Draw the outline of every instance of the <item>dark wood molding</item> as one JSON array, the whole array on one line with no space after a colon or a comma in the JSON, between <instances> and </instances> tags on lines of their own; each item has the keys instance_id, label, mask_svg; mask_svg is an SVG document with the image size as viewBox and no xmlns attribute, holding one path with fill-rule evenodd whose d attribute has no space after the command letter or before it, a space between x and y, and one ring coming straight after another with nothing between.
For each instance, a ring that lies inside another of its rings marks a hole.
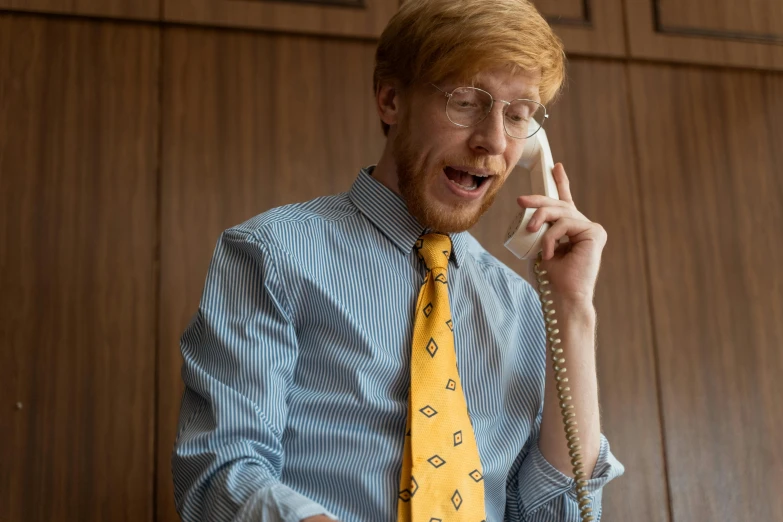
<instances>
[{"instance_id":1,"label":"dark wood molding","mask_svg":"<svg viewBox=\"0 0 783 522\"><path fill-rule=\"evenodd\" d=\"M313 4L328 7L343 7L361 9L366 9L366 5L365 0L253 0L251 1L264 2L289 3L294 4ZM230 0L234 2L238 0ZM249 0L241 0L245 2Z\"/></svg>"},{"instance_id":2,"label":"dark wood molding","mask_svg":"<svg viewBox=\"0 0 783 522\"><path fill-rule=\"evenodd\" d=\"M656 33L681 36L688 36L692 37L739 40L739 41L769 43L783 43L783 34L770 34L703 29L695 27L678 26L666 25L661 22L660 0L652 0L654 29Z\"/></svg>"},{"instance_id":3,"label":"dark wood molding","mask_svg":"<svg viewBox=\"0 0 783 522\"><path fill-rule=\"evenodd\" d=\"M546 16L545 18L548 23L554 25L559 25L578 26L582 27L593 28L592 11L591 0L583 0L583 14L581 18L569 18L557 16Z\"/></svg>"}]
</instances>

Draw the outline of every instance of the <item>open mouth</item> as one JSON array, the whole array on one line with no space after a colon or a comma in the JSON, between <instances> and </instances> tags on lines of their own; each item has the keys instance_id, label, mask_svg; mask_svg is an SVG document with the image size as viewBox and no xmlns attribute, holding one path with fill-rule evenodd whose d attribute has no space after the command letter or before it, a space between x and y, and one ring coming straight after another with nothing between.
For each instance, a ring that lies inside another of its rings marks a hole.
<instances>
[{"instance_id":1,"label":"open mouth","mask_svg":"<svg viewBox=\"0 0 783 522\"><path fill-rule=\"evenodd\" d=\"M443 170L449 180L460 188L467 191L475 191L485 183L489 176L473 174L447 166Z\"/></svg>"}]
</instances>

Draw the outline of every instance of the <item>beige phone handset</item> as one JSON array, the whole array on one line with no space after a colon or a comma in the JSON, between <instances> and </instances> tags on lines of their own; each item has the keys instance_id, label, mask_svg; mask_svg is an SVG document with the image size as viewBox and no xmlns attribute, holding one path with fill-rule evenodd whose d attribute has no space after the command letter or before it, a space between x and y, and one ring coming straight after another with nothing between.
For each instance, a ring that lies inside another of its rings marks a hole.
<instances>
[{"instance_id":1,"label":"beige phone handset","mask_svg":"<svg viewBox=\"0 0 783 522\"><path fill-rule=\"evenodd\" d=\"M552 174L554 163L545 131L542 127L531 138L526 141L522 156L514 170L514 175L525 176L530 180L532 193L559 199L559 193ZM543 223L536 232L527 232L527 226L537 208L528 208L520 212L509 228L504 245L520 259L527 260L536 257L542 249L541 242L544 234L549 228L549 223Z\"/></svg>"},{"instance_id":2,"label":"beige phone handset","mask_svg":"<svg viewBox=\"0 0 783 522\"><path fill-rule=\"evenodd\" d=\"M543 235L549 228L549 223L543 223L536 232L529 232L526 228L537 208L526 208L517 215L508 230L504 245L520 259L529 260L536 259L527 278L533 285L533 275L537 284L546 326L547 339L553 365L569 453L577 486L577 496L579 503L582 522L592 521L590 502L586 486L587 478L583 470L576 418L570 396L563 352L558 346L560 342L552 300L547 297L552 292L544 287L550 284L546 276L547 272L540 268ZM552 174L554 163L545 131L542 127L526 142L522 157L514 169L519 171L517 175L530 176L532 193L559 199L557 187Z\"/></svg>"}]
</instances>

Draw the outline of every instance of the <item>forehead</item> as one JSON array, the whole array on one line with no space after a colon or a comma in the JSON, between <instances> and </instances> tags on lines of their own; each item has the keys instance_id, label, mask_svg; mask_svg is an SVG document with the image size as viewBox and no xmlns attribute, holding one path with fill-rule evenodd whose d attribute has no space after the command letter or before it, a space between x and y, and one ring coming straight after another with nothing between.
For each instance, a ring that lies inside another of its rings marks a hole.
<instances>
[{"instance_id":1,"label":"forehead","mask_svg":"<svg viewBox=\"0 0 783 522\"><path fill-rule=\"evenodd\" d=\"M508 100L510 99L525 98L539 101L540 97L539 92L540 74L536 72L530 72L508 67L501 67L481 71L472 77L457 83L461 85L468 85L480 88L489 92L495 97Z\"/></svg>"}]
</instances>

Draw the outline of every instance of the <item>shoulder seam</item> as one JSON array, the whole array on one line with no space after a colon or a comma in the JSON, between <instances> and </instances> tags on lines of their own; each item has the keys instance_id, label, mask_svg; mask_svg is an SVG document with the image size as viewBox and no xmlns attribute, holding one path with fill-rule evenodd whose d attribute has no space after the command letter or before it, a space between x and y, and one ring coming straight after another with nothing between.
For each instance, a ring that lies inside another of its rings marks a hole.
<instances>
[{"instance_id":1,"label":"shoulder seam","mask_svg":"<svg viewBox=\"0 0 783 522\"><path fill-rule=\"evenodd\" d=\"M273 272L276 285L280 288L285 300L285 311L288 319L292 325L295 324L293 310L291 304L292 301L287 289L287 285L281 284L279 272L274 258L269 251L270 247L279 251L294 263L298 264L293 256L282 246L273 241L263 241L262 238L257 237L248 230L236 227L228 229L225 233L230 236L234 233L242 234L242 238L236 238L257 246L264 252L269 262L269 266Z\"/></svg>"}]
</instances>

